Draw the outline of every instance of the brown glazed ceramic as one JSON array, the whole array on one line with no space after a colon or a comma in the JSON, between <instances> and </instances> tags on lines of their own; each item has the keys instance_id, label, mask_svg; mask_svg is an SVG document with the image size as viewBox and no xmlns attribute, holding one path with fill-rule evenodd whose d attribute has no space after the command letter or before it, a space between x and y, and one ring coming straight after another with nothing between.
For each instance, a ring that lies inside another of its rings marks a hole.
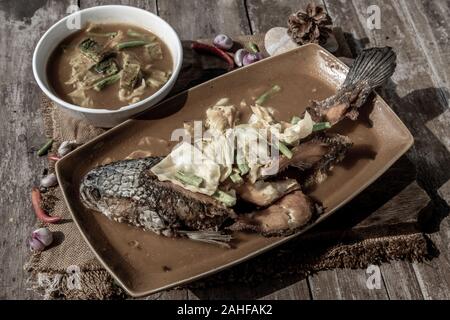
<instances>
[{"instance_id":1,"label":"brown glazed ceramic","mask_svg":"<svg viewBox=\"0 0 450 320\"><path fill-rule=\"evenodd\" d=\"M137 150L154 155L166 155L170 150L170 145L160 139L169 140L173 129L182 127L184 120L203 120L205 110L222 97L228 97L238 106L243 97L249 102L273 85L278 83L283 89L266 103L278 110L280 119L286 120L303 112L311 99L322 99L332 95L343 81L348 68L337 59L319 46L310 44L234 71L193 88L163 102L159 106L135 119L129 120L105 133L77 149L58 162L56 168L58 179L68 206L83 236L99 260L129 294L133 296L143 296L197 279L229 267L259 254L296 236L267 238L254 234L236 233L235 249L226 249L185 239L167 238L126 225L111 221L101 214L87 209L80 202L78 193L80 180L87 171L100 164L125 158ZM325 219L337 209L354 197L387 170L414 142L411 134L401 121L380 97L376 95L375 102L364 106L358 121L344 120L332 130L347 135L353 140L354 146L344 161L331 172L328 179L313 190L310 195L323 203L326 213L308 229ZM373 124L371 128L369 118Z\"/></svg>"}]
</instances>

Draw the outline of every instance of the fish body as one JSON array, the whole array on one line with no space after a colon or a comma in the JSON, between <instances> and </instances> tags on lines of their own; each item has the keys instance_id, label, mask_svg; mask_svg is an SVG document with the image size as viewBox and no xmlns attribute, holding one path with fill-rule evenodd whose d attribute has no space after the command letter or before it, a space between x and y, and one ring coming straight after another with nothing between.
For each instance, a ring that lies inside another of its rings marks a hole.
<instances>
[{"instance_id":1,"label":"fish body","mask_svg":"<svg viewBox=\"0 0 450 320\"><path fill-rule=\"evenodd\" d=\"M206 230L213 231L218 230L224 221L235 216L234 211L213 198L200 194L191 192L172 183L159 181L156 176L151 173L150 168L161 161L161 157L148 157L142 159L124 160L94 168L86 174L81 182L80 189L81 200L86 207L100 212L113 220L126 223L167 236L176 236L178 231L193 230Z\"/></svg>"},{"instance_id":2,"label":"fish body","mask_svg":"<svg viewBox=\"0 0 450 320\"><path fill-rule=\"evenodd\" d=\"M302 171L304 181L281 180L278 175L254 185L244 185L236 190L241 198L256 205L260 208L248 214L236 215L234 211L212 197L200 193L192 192L169 181L159 181L150 169L163 159L158 157L119 161L92 169L84 177L80 186L80 194L83 204L88 208L99 211L115 221L126 223L167 236L186 236L194 240L220 244L230 241L229 236L219 233L227 220L235 221L226 229L237 231L246 230L260 233L267 236L278 236L291 234L311 223L323 210L322 206L303 193L302 189L306 188L311 184L321 182L336 163L342 160L352 144L349 138L338 134L315 133L301 141L291 151L293 157L280 159L280 172L289 167L296 167ZM385 82L395 70L395 54L390 47L366 49L354 62L343 85L336 95L322 101L315 102L307 109L315 122L329 122L332 126L346 117L355 120L361 107L375 88Z\"/></svg>"}]
</instances>

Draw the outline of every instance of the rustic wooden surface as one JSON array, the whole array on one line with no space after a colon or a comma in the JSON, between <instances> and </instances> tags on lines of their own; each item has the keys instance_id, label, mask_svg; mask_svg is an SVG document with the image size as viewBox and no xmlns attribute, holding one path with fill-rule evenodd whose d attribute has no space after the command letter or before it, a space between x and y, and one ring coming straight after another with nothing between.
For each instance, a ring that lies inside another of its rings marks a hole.
<instances>
[{"instance_id":1,"label":"rustic wooden surface","mask_svg":"<svg viewBox=\"0 0 450 320\"><path fill-rule=\"evenodd\" d=\"M409 213L398 209L396 204L411 200L410 194L416 195L409 207L419 214L425 211L433 217L426 226L441 253L438 257L425 263L394 262L380 266L383 281L380 289L369 290L366 286L367 271L342 269L321 272L297 283L280 281L275 287L269 284L251 288L236 283L212 289L171 291L153 295L148 299L193 299L232 298L300 299L450 299L450 224L447 217L450 201L450 113L448 102L449 49L448 36L450 32L447 19L450 12L450 2L446 0L434 1L355 0L349 1L326 0L316 2L325 5L336 25L342 28L355 55L364 47L378 45L392 45L398 53L399 66L393 80L381 93L409 128L415 137L415 145L400 161L369 190L363 193L342 211L351 213L363 209L376 214L380 212L409 217ZM220 32L232 35L263 33L273 26L285 26L287 15L306 5L307 0L201 0L185 1L155 0L80 1L72 0L54 1L48 0L18 1L8 0L0 2L0 62L1 86L0 147L3 157L0 167L1 188L0 205L3 211L0 217L1 243L0 298L38 298L32 292L26 290L25 276L22 267L28 256L25 239L35 222L29 203L29 191L46 164L45 160L36 158L32 151L43 141L42 122L38 111L40 93L31 73L31 56L37 40L49 26L65 15L69 5L77 4L82 8L102 4L128 4L143 8L160 15L176 29L183 40L209 37ZM381 30L369 30L366 25L367 9L371 5L378 5L381 10ZM357 224L360 232L372 232L370 216ZM376 184L389 187L382 191ZM417 177L413 174L415 166Z\"/></svg>"}]
</instances>

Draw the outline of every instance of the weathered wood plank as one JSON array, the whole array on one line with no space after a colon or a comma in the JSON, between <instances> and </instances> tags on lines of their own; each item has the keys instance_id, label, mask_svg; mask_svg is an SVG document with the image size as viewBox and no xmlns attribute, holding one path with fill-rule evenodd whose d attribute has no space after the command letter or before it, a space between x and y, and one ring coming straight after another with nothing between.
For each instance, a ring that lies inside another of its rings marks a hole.
<instances>
[{"instance_id":1,"label":"weathered wood plank","mask_svg":"<svg viewBox=\"0 0 450 320\"><path fill-rule=\"evenodd\" d=\"M318 4L322 4L322 1L318 0L313 1L305 0L248 0L247 2L248 12L251 23L253 33L265 33L271 28L276 26L287 27L287 21L290 14L296 12L301 9L304 9L308 3L312 2Z\"/></svg>"},{"instance_id":2,"label":"weathered wood plank","mask_svg":"<svg viewBox=\"0 0 450 320\"><path fill-rule=\"evenodd\" d=\"M113 4L122 5L128 5L133 6L150 11L150 12L157 13L157 9L156 0L80 0L80 7L81 9L102 5L109 5Z\"/></svg>"},{"instance_id":3,"label":"weathered wood plank","mask_svg":"<svg viewBox=\"0 0 450 320\"><path fill-rule=\"evenodd\" d=\"M308 300L312 298L311 296L310 289L306 281L299 281L293 284L285 283L285 280L280 280L280 285L284 287L260 298L263 300Z\"/></svg>"},{"instance_id":4,"label":"weathered wood plank","mask_svg":"<svg viewBox=\"0 0 450 320\"><path fill-rule=\"evenodd\" d=\"M149 300L187 300L188 298L188 291L185 289L176 289L178 290L173 290L165 291L148 296L142 299Z\"/></svg>"},{"instance_id":5,"label":"weathered wood plank","mask_svg":"<svg viewBox=\"0 0 450 320\"><path fill-rule=\"evenodd\" d=\"M338 281L337 276L336 270L331 270L327 271L322 271L314 275L309 277L308 282L310 286L312 298L315 300L339 300L343 299L341 289Z\"/></svg>"},{"instance_id":6,"label":"weathered wood plank","mask_svg":"<svg viewBox=\"0 0 450 320\"><path fill-rule=\"evenodd\" d=\"M369 289L366 283L369 275L367 274L365 269L338 269L334 270L322 272L317 275L310 277L309 281L312 291L313 299L342 299L346 300L387 299L389 298L386 288L382 280L380 283L380 288Z\"/></svg>"},{"instance_id":7,"label":"weathered wood plank","mask_svg":"<svg viewBox=\"0 0 450 320\"><path fill-rule=\"evenodd\" d=\"M391 300L423 300L423 295L411 263L403 261L394 261L388 264L382 264L380 267L386 289Z\"/></svg>"},{"instance_id":8,"label":"weathered wood plank","mask_svg":"<svg viewBox=\"0 0 450 320\"><path fill-rule=\"evenodd\" d=\"M242 35L249 34L250 30L243 1L225 0L204 0L182 1L160 1L158 3L158 11L160 16L173 26L181 38L188 40L211 37L220 33L225 33L231 35Z\"/></svg>"},{"instance_id":9,"label":"weathered wood plank","mask_svg":"<svg viewBox=\"0 0 450 320\"><path fill-rule=\"evenodd\" d=\"M310 295L308 285L306 281L293 282L292 280L285 278L281 279L269 279L265 282L255 285L250 285L236 281L230 281L229 283L210 288L198 288L189 290L189 300L202 299L208 299L206 300L217 299L233 300L250 299L269 299L278 300L285 299L310 300Z\"/></svg>"},{"instance_id":10,"label":"weathered wood plank","mask_svg":"<svg viewBox=\"0 0 450 320\"><path fill-rule=\"evenodd\" d=\"M352 35L350 39L356 53L370 41L370 45L375 46L389 45L397 49L398 57L398 67L393 79L395 83L380 91L392 105L397 113L410 129L415 138L415 145L407 155L417 167L419 184L424 187L434 202L434 215L438 221L449 209L443 205L436 191L441 185L449 180L450 176L448 169L450 165L450 159L448 150L425 124L441 114L446 110L447 106L444 102L442 89L436 88L432 77L433 71L428 62L424 48L417 41L417 31L411 25L411 20L407 18L406 8L397 2L384 0L372 1L365 0L347 2L345 6L339 3L326 0L327 7L337 24ZM450 280L448 261L448 241L445 237L449 229L447 221L443 221L440 225L441 231L431 237L441 247L441 256L427 264L415 264L414 268L425 297L427 296L440 298L448 296ZM366 22L367 16L366 12L369 5L378 5L381 10L382 28L378 30L368 30ZM445 133L449 124L435 122L435 132ZM441 288L441 290L431 290L432 287ZM435 225L439 226L439 220Z\"/></svg>"},{"instance_id":11,"label":"weathered wood plank","mask_svg":"<svg viewBox=\"0 0 450 320\"><path fill-rule=\"evenodd\" d=\"M419 45L423 50L425 54L432 71L432 77L437 87L444 86L448 89L450 84L449 81L450 67L449 63L450 59L450 26L448 23L448 14L450 11L450 1L439 1L417 0L409 1L401 0L398 5L404 10L407 19L417 36L417 41ZM450 98L447 91L447 99Z\"/></svg>"},{"instance_id":12,"label":"weathered wood plank","mask_svg":"<svg viewBox=\"0 0 450 320\"><path fill-rule=\"evenodd\" d=\"M35 219L30 202L30 189L39 180L39 176L46 164L46 159L37 157L34 150L46 140L43 135L42 120L39 113L40 91L33 79L31 67L31 55L39 38L49 26L64 16L69 5L75 2L67 1L41 1L5 1L0 3L0 45L2 49L0 53L0 73L2 77L0 85L0 102L2 106L0 121L0 147L2 151L2 160L0 164L0 178L2 182L0 189L0 206L3 212L0 216L1 236L0 258L3 264L0 270L0 299L23 299L37 297L33 292L27 290L26 275L23 271L23 266L29 257L29 250L26 246L26 239L32 230L35 223Z\"/></svg>"}]
</instances>

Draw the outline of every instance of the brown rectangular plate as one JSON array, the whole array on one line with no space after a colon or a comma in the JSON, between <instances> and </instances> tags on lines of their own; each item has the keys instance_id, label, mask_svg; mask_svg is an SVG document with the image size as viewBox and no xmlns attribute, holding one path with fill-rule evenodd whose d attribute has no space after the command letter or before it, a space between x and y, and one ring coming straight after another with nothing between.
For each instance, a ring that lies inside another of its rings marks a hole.
<instances>
[{"instance_id":1,"label":"brown rectangular plate","mask_svg":"<svg viewBox=\"0 0 450 320\"><path fill-rule=\"evenodd\" d=\"M133 152L140 150L161 156L169 152L169 146L158 139L170 140L172 129L181 128L184 120L204 119L204 111L222 97L230 97L232 103L238 105L243 97L249 102L274 84L279 84L283 90L268 102L278 111L280 118L286 120L303 112L311 99L321 99L332 95L343 81L348 68L336 58L317 45L307 45L281 55L273 57L229 73L191 89L163 102L159 106L135 119L127 121L82 146L59 161L56 167L57 175L67 204L77 225L86 241L100 261L128 293L133 296L143 296L197 279L229 267L255 256L300 234L284 237L267 238L254 234L236 233L236 248L227 249L183 239L167 238L126 225L111 221L101 214L87 209L80 202L78 190L81 179L88 170L100 164L125 158ZM380 97L376 96L374 103L365 106L358 121L354 122L345 120L332 130L347 135L354 141L354 146L342 164L334 168L328 179L309 193L324 204L326 211L308 230L358 194L391 166L414 143L411 134L401 121ZM370 116L373 127L368 126Z\"/></svg>"}]
</instances>

